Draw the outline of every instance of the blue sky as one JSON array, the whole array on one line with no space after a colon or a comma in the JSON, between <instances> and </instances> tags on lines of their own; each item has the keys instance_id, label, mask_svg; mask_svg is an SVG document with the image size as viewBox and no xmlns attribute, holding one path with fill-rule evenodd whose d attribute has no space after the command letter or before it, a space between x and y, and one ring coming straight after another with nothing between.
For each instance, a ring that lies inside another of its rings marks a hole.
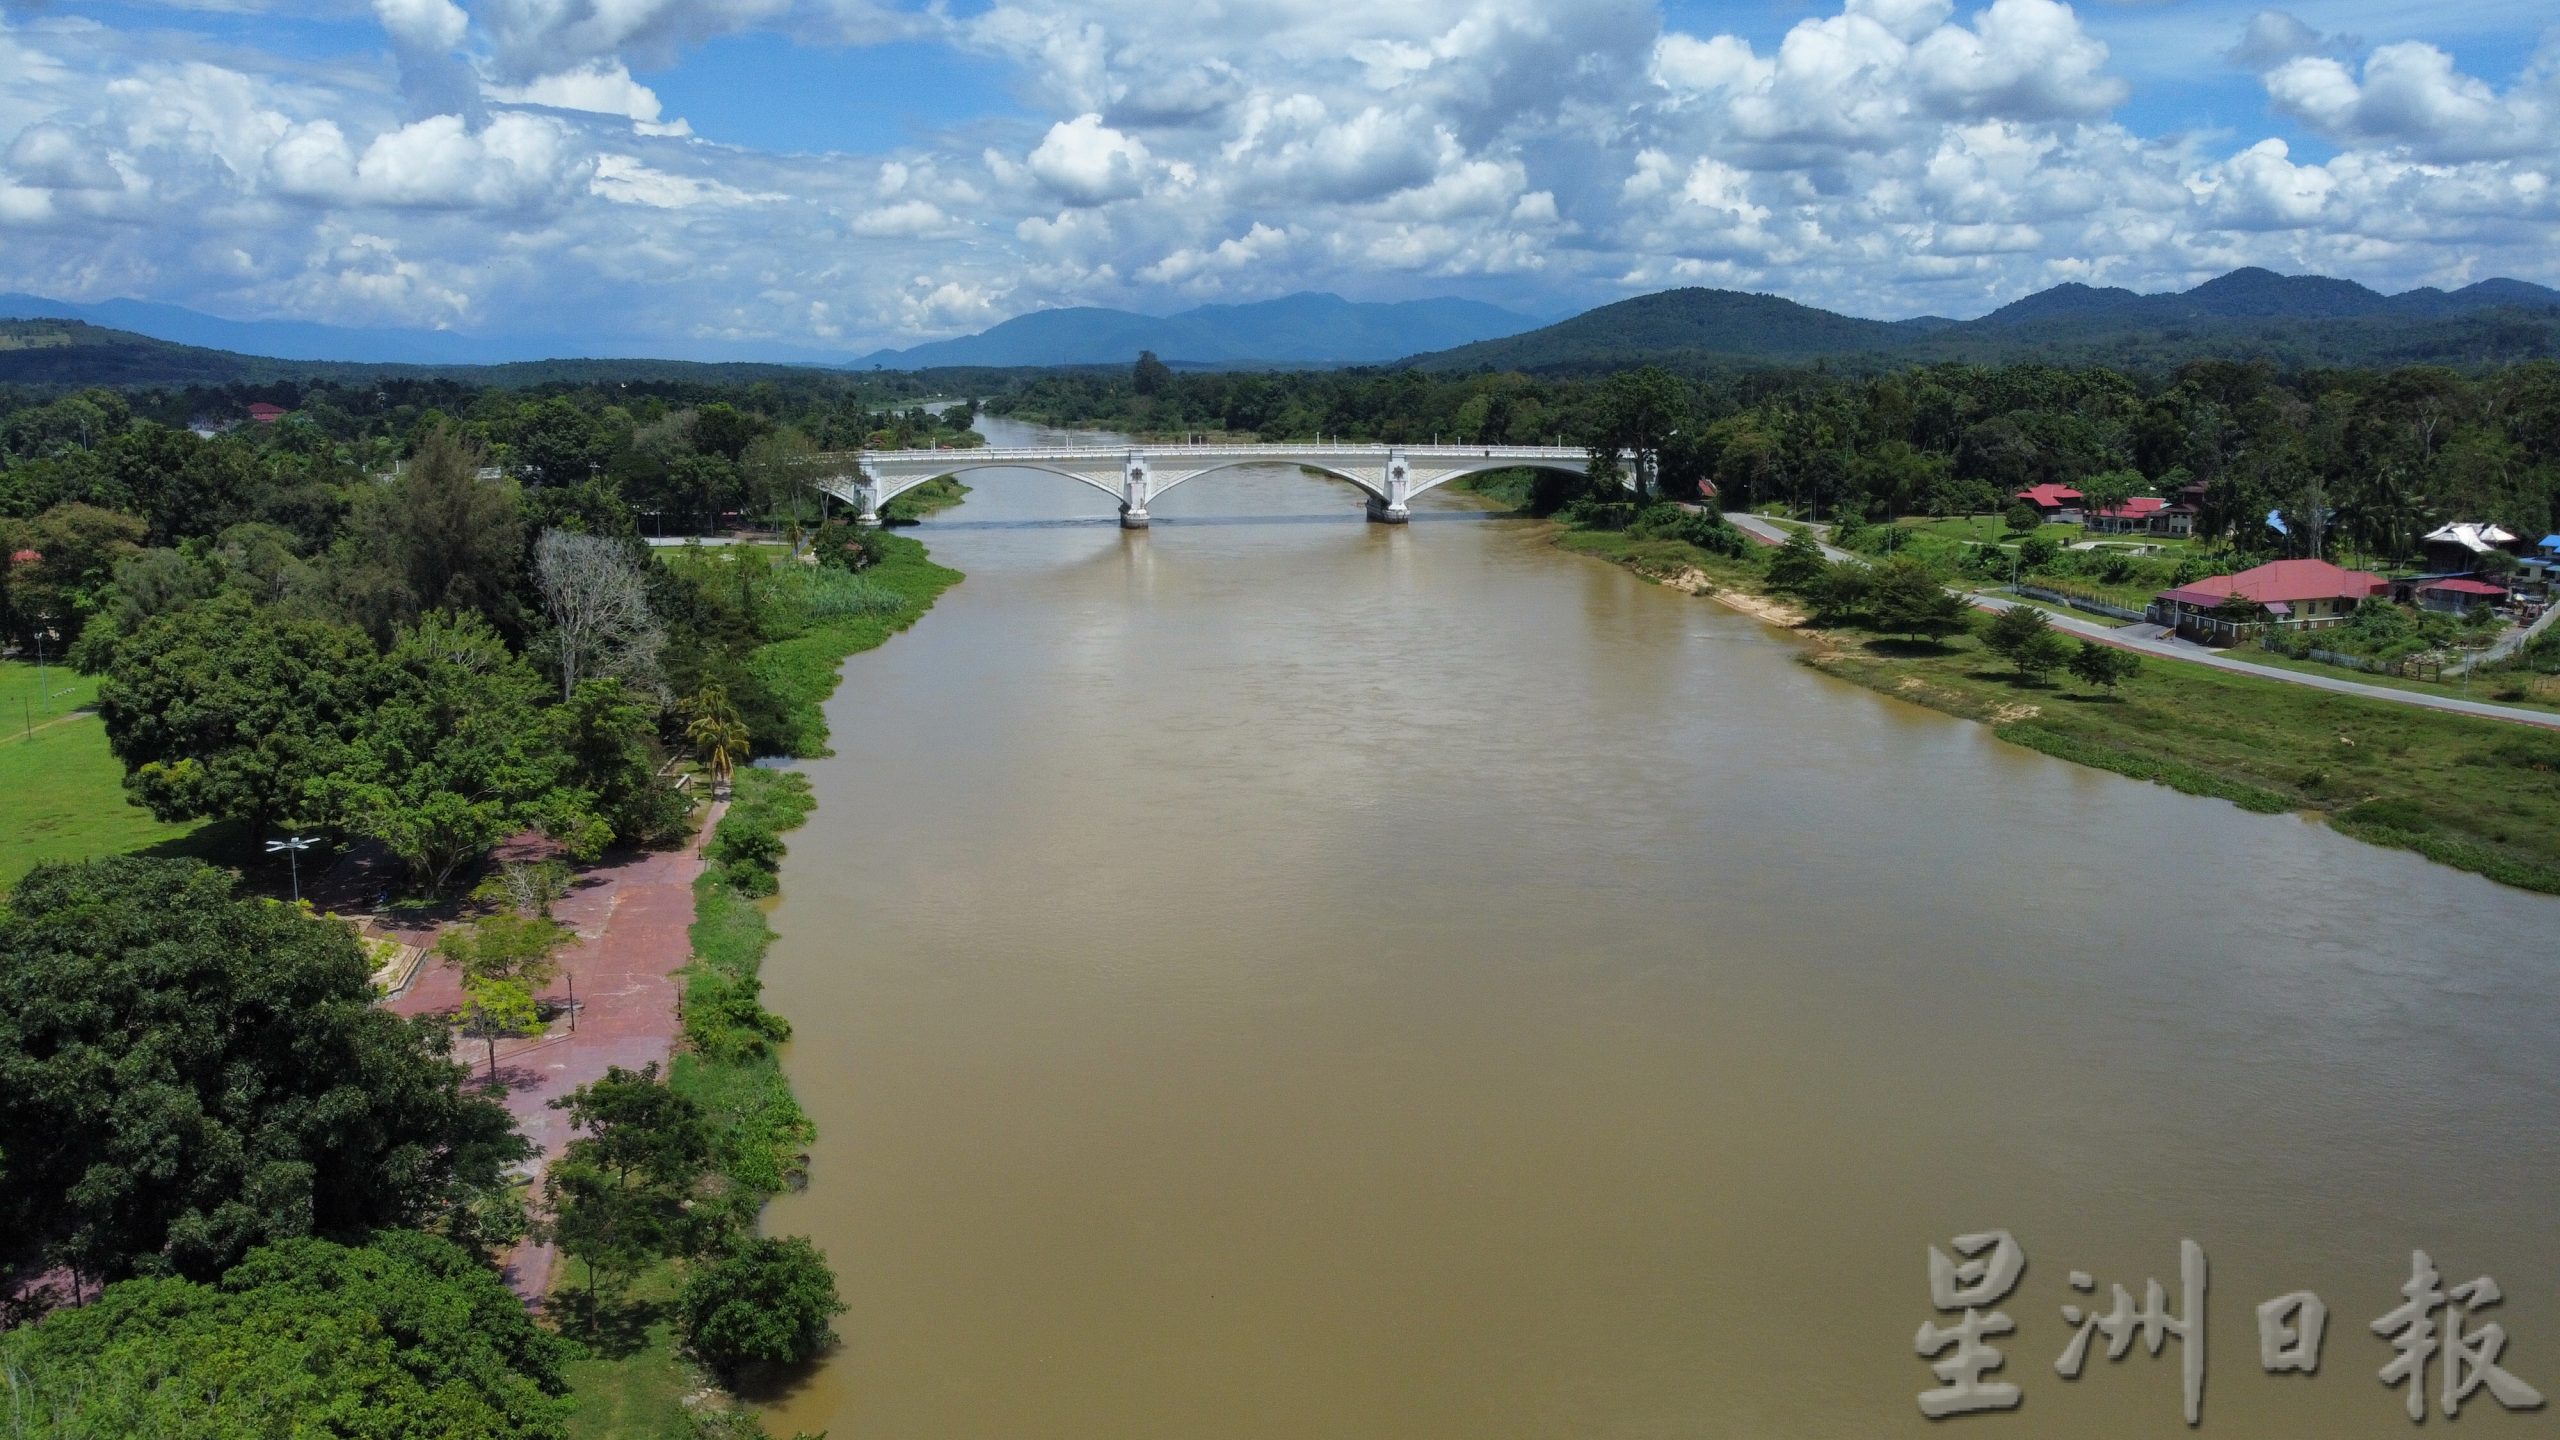
<instances>
[{"instance_id":1,"label":"blue sky","mask_svg":"<svg viewBox=\"0 0 2560 1440\"><path fill-rule=\"evenodd\" d=\"M0 0L0 287L80 301L130 295L240 317L592 340L597 349L675 354L861 354L1063 303L1171 309L1321 288L1368 300L1463 294L1546 315L1682 283L1770 291L1862 315L1975 314L2062 279L2167 290L2246 264L2346 275L2387 290L2508 275L2560 282L2560 46L2547 3L2078 3L2055 0L1389 0L1356 8L1313 0L410 0Z\"/></svg>"}]
</instances>

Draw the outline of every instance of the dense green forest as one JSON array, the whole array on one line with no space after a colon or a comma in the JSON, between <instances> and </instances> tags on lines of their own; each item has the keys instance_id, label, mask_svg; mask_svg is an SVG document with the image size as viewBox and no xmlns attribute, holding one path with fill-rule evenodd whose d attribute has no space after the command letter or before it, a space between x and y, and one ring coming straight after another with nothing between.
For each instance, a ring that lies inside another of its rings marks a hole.
<instances>
[{"instance_id":1,"label":"dense green forest","mask_svg":"<svg viewBox=\"0 0 2560 1440\"><path fill-rule=\"evenodd\" d=\"M1695 494L1698 481L1713 480L1729 507L1788 506L1818 517L1952 516L2000 511L2019 488L2056 481L2101 494L2169 494L2202 483L2201 531L2246 554L2289 555L2337 539L2379 556L2409 555L2423 532L2448 518L2491 520L2534 538L2552 530L2560 491L2560 363L2538 361L2471 375L2444 368L2283 371L2266 362L2197 361L2147 380L2110 368L1940 363L1869 377L1814 369L1757 370L1704 379L1636 370L1597 380L1370 370L1275 374L1183 374L1161 369L1045 375L1024 380L987 400L989 413L1166 435L1219 430L1279 439L1658 445L1665 491Z\"/></svg>"}]
</instances>

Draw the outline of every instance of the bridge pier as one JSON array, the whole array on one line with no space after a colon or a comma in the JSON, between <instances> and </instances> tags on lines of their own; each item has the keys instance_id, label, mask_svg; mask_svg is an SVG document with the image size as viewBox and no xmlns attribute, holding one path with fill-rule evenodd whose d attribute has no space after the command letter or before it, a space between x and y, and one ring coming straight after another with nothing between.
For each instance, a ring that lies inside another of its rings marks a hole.
<instances>
[{"instance_id":1,"label":"bridge pier","mask_svg":"<svg viewBox=\"0 0 2560 1440\"><path fill-rule=\"evenodd\" d=\"M882 523L879 511L879 485L875 482L867 482L857 488L855 498L857 512L854 522L859 528L879 528Z\"/></svg>"},{"instance_id":2,"label":"bridge pier","mask_svg":"<svg viewBox=\"0 0 2560 1440\"><path fill-rule=\"evenodd\" d=\"M1150 519L1146 506L1149 496L1149 485L1145 458L1141 451L1130 449L1124 456L1123 480L1120 525L1125 529L1144 529L1149 527Z\"/></svg>"},{"instance_id":3,"label":"bridge pier","mask_svg":"<svg viewBox=\"0 0 2560 1440\"><path fill-rule=\"evenodd\" d=\"M1390 451L1384 474L1386 493L1384 498L1370 497L1367 508L1368 518L1375 522L1390 524L1408 523L1410 516L1411 475L1405 452L1399 447Z\"/></svg>"}]
</instances>

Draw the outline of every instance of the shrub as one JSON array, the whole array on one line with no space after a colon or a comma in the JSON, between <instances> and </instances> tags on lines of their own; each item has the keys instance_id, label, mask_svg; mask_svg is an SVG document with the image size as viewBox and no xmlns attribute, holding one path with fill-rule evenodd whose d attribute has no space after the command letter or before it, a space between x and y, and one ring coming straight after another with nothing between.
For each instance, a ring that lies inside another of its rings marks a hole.
<instances>
[{"instance_id":1,"label":"shrub","mask_svg":"<svg viewBox=\"0 0 2560 1440\"><path fill-rule=\"evenodd\" d=\"M698 1271L684 1286L677 1309L686 1335L697 1354L715 1368L729 1373L749 1364L796 1365L806 1363L835 1339L829 1324L846 1308L838 1298L833 1274L824 1258L806 1238L750 1239L726 1259Z\"/></svg>"}]
</instances>

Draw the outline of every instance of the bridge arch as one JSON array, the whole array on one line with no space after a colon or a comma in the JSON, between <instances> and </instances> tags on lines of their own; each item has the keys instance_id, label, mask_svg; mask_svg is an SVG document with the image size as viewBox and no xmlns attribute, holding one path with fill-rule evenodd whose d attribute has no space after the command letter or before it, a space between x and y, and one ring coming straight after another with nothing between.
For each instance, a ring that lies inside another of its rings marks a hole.
<instances>
[{"instance_id":1,"label":"bridge arch","mask_svg":"<svg viewBox=\"0 0 2560 1440\"><path fill-rule=\"evenodd\" d=\"M880 481L876 503L882 504L934 480L982 470L1030 470L1054 475L1093 487L1108 496L1116 503L1122 499L1121 487L1113 481L1048 464L1021 460L959 462L928 475L899 477ZM858 487L863 479L858 475L835 476L835 484L848 488Z\"/></svg>"},{"instance_id":2,"label":"bridge arch","mask_svg":"<svg viewBox=\"0 0 2560 1440\"><path fill-rule=\"evenodd\" d=\"M1417 479L1409 493L1419 495L1454 480L1472 475L1504 470L1525 469L1580 477L1588 475L1587 465L1554 460L1522 459L1489 459L1481 463L1431 474L1428 478Z\"/></svg>"},{"instance_id":3,"label":"bridge arch","mask_svg":"<svg viewBox=\"0 0 2560 1440\"><path fill-rule=\"evenodd\" d=\"M1224 461L1195 470L1182 472L1150 488L1150 500L1187 481L1220 471L1238 468L1275 466L1314 471L1348 482L1383 505L1389 497L1380 485L1349 471L1316 460L1276 456L1268 459L1244 459Z\"/></svg>"}]
</instances>

